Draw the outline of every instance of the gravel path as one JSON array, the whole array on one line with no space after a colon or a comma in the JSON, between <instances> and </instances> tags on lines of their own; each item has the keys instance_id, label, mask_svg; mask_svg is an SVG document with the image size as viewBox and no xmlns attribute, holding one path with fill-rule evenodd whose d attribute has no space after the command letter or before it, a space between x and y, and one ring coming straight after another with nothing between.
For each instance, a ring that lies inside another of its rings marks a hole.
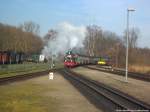
<instances>
[{"instance_id":1,"label":"gravel path","mask_svg":"<svg viewBox=\"0 0 150 112\"><path fill-rule=\"evenodd\" d=\"M74 86L73 86L60 75L61 74L55 73L55 75L54 80L48 80L48 77L43 77L37 80L34 81L38 83L40 83L38 82L42 83L46 86L50 85L58 89L55 91L50 91L50 90L44 93L43 95L48 96L54 97L57 101L59 101L60 105L59 103L59 112L101 112L101 111L97 109L91 104L90 103L85 97L80 94L80 92L78 92Z\"/></svg>"},{"instance_id":2,"label":"gravel path","mask_svg":"<svg viewBox=\"0 0 150 112\"><path fill-rule=\"evenodd\" d=\"M135 97L136 98L140 99L140 100L145 102L149 104L150 104L150 82L147 82L143 81L130 78L128 78L128 83L124 82L124 77L116 75L110 74L111 73L106 73L94 70L86 69L88 68L79 67L78 68L74 68L73 71L78 72L76 73L84 74L84 75L89 77L93 79L108 85L112 87L116 88L130 95Z\"/></svg>"}]
</instances>

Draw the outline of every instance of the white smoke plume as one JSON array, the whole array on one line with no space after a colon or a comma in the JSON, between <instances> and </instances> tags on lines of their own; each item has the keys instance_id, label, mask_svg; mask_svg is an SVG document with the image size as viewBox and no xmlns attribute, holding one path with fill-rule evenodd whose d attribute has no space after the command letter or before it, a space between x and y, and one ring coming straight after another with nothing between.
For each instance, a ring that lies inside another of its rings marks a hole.
<instances>
[{"instance_id":1,"label":"white smoke plume","mask_svg":"<svg viewBox=\"0 0 150 112\"><path fill-rule=\"evenodd\" d=\"M84 26L75 26L67 22L64 22L56 26L55 30L56 30L58 34L57 35L55 39L54 40L50 40L48 43L48 45L44 47L43 54L47 56L56 55L56 57L59 53L63 54L70 49L77 48L82 48L83 46L83 42L86 36L86 27Z\"/></svg>"}]
</instances>

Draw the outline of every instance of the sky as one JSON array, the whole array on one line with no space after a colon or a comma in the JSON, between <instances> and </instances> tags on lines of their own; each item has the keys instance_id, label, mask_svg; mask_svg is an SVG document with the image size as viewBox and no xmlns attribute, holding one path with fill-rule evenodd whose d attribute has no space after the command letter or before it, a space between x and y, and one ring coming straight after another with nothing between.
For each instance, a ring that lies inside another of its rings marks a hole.
<instances>
[{"instance_id":1,"label":"sky","mask_svg":"<svg viewBox=\"0 0 150 112\"><path fill-rule=\"evenodd\" d=\"M40 26L40 35L43 36L48 32L48 30L63 22L68 22L74 25L79 26L83 25L85 26L89 25L94 24L101 26L102 29L107 30L114 32L119 35L123 35L123 33L126 28L127 9L128 7L135 8L136 11L130 13L130 28L135 27L139 28L140 32L140 36L138 42L138 46L141 47L146 47L150 48L150 0L0 0L0 23L8 24L11 25L18 26L26 21L32 21L39 24Z\"/></svg>"}]
</instances>

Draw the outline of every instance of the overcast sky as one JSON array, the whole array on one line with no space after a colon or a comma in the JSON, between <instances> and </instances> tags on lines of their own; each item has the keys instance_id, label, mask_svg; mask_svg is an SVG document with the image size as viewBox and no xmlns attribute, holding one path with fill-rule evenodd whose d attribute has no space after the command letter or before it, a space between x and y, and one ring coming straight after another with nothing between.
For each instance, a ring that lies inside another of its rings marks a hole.
<instances>
[{"instance_id":1,"label":"overcast sky","mask_svg":"<svg viewBox=\"0 0 150 112\"><path fill-rule=\"evenodd\" d=\"M33 21L39 24L40 26L41 36L45 35L51 27L52 28L62 22L68 22L75 25L84 25L95 24L101 26L104 30L109 30L118 34L119 35L123 35L123 31L125 30L126 26L126 19L127 7L132 7L136 9L136 11L131 13L130 14L130 27L138 27L140 30L140 38L138 41L138 45L141 47L149 47L150 49L150 0L0 0L0 22L8 24L17 26L25 21Z\"/></svg>"}]
</instances>

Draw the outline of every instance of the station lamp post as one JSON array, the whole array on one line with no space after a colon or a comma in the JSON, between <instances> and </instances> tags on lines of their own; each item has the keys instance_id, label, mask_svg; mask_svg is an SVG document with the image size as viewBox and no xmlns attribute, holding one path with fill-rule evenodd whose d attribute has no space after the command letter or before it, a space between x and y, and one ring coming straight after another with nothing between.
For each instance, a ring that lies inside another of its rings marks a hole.
<instances>
[{"instance_id":1,"label":"station lamp post","mask_svg":"<svg viewBox=\"0 0 150 112\"><path fill-rule=\"evenodd\" d=\"M129 39L129 12L132 12L136 10L132 8L128 8L127 11L127 25L126 38L126 69L125 76L125 80L127 83L128 73L128 53Z\"/></svg>"}]
</instances>

